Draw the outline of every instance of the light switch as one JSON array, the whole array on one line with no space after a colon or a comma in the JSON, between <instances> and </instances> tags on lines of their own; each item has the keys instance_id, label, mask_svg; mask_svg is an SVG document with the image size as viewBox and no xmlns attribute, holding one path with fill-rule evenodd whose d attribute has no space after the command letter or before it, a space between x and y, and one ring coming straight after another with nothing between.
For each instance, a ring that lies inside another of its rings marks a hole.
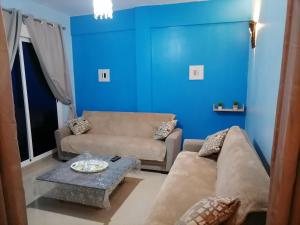
<instances>
[{"instance_id":1,"label":"light switch","mask_svg":"<svg viewBox=\"0 0 300 225\"><path fill-rule=\"evenodd\" d=\"M98 81L101 82L110 82L110 69L99 69L98 72Z\"/></svg>"},{"instance_id":2,"label":"light switch","mask_svg":"<svg viewBox=\"0 0 300 225\"><path fill-rule=\"evenodd\" d=\"M189 80L204 80L204 65L190 65L189 70Z\"/></svg>"}]
</instances>

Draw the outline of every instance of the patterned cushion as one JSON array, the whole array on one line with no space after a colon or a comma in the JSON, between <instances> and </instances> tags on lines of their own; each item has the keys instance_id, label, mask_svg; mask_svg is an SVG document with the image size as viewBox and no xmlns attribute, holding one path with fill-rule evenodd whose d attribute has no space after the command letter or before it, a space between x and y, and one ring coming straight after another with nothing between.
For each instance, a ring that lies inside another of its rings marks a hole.
<instances>
[{"instance_id":1,"label":"patterned cushion","mask_svg":"<svg viewBox=\"0 0 300 225\"><path fill-rule=\"evenodd\" d=\"M68 125L70 129L73 133L73 134L77 135L85 133L89 130L91 129L90 123L86 120L82 118L75 118L77 119L73 119L68 121Z\"/></svg>"},{"instance_id":2,"label":"patterned cushion","mask_svg":"<svg viewBox=\"0 0 300 225\"><path fill-rule=\"evenodd\" d=\"M168 137L171 132L175 129L177 122L177 120L173 120L168 122L163 122L158 128L153 136L154 139L159 140L163 140Z\"/></svg>"},{"instance_id":3,"label":"patterned cushion","mask_svg":"<svg viewBox=\"0 0 300 225\"><path fill-rule=\"evenodd\" d=\"M241 202L237 199L231 198L225 198L209 197L201 200L189 209L179 220L175 225L217 225L221 224L229 219L237 210Z\"/></svg>"},{"instance_id":4,"label":"patterned cushion","mask_svg":"<svg viewBox=\"0 0 300 225\"><path fill-rule=\"evenodd\" d=\"M206 139L210 138L223 133L225 132L228 133L229 129L229 128L222 130L215 133L207 136Z\"/></svg>"},{"instance_id":5,"label":"patterned cushion","mask_svg":"<svg viewBox=\"0 0 300 225\"><path fill-rule=\"evenodd\" d=\"M201 148L199 152L199 156L203 156L201 157L212 155L212 154L220 152L221 149L228 131L230 129L225 129L227 130L223 130L216 133L207 137Z\"/></svg>"}]
</instances>

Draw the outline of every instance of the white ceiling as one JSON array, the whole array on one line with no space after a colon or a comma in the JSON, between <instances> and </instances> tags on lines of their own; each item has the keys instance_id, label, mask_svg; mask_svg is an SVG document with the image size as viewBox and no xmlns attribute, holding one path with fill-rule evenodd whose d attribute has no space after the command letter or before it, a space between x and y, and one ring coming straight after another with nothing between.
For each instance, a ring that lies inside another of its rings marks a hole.
<instances>
[{"instance_id":1,"label":"white ceiling","mask_svg":"<svg viewBox=\"0 0 300 225\"><path fill-rule=\"evenodd\" d=\"M46 6L62 12L71 16L90 14L94 13L93 12L93 3L92 5L93 0L32 0ZM140 6L153 5L168 4L183 3L188 2L205 1L207 0L113 0L114 10L118 10L132 8Z\"/></svg>"}]
</instances>

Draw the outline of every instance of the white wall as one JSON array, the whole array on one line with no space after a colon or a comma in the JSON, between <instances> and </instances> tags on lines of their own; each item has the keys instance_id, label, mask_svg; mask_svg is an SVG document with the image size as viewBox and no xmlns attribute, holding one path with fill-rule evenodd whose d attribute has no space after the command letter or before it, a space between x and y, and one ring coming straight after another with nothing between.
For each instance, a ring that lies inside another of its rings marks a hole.
<instances>
[{"instance_id":1,"label":"white wall","mask_svg":"<svg viewBox=\"0 0 300 225\"><path fill-rule=\"evenodd\" d=\"M70 72L72 85L73 93L75 93L74 86L74 78L73 65L72 42L70 24L70 17L63 13L49 8L43 5L34 2L30 0L2 0L1 3L3 8L7 9L11 9L13 8L21 10L23 14L29 14L37 18L46 20L50 22L55 22L67 28L64 32L64 39L66 51L67 58L69 62L70 68ZM67 119L67 107L63 107L63 112L64 121L68 120Z\"/></svg>"}]
</instances>

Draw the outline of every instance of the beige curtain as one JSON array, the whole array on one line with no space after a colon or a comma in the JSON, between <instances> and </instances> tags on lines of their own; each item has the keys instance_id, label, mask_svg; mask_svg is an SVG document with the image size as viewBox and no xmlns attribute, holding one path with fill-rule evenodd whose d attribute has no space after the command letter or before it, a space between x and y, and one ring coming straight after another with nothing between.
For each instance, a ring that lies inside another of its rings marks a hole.
<instances>
[{"instance_id":1,"label":"beige curtain","mask_svg":"<svg viewBox=\"0 0 300 225\"><path fill-rule=\"evenodd\" d=\"M70 81L69 66L65 54L62 31L61 27L56 24L50 25L46 22L35 21L32 17L24 18L24 22L28 29L29 33L31 37L31 41L38 57L40 63L47 82L54 96L61 102L66 105L70 107L70 112L69 117L74 117L75 113L73 105L72 91Z\"/></svg>"},{"instance_id":2,"label":"beige curtain","mask_svg":"<svg viewBox=\"0 0 300 225\"><path fill-rule=\"evenodd\" d=\"M9 57L10 65L10 69L12 69L17 51L18 49L22 24L22 16L21 12L14 9L11 12L3 11L4 20L6 35L7 40L8 44Z\"/></svg>"},{"instance_id":3,"label":"beige curtain","mask_svg":"<svg viewBox=\"0 0 300 225\"><path fill-rule=\"evenodd\" d=\"M0 101L1 105L0 110L0 219L1 225L27 225L27 221L26 212L24 192L22 182L22 178L20 164L20 159L17 138L16 124L13 101L11 79L9 61L9 57L4 28L2 13L0 9Z\"/></svg>"},{"instance_id":4,"label":"beige curtain","mask_svg":"<svg viewBox=\"0 0 300 225\"><path fill-rule=\"evenodd\" d=\"M271 182L270 203L267 222L268 225L300 225L300 119L299 115L300 109L300 0L288 0L288 6L283 59L281 77L276 119L276 126L274 138L273 151L271 169Z\"/></svg>"}]
</instances>

